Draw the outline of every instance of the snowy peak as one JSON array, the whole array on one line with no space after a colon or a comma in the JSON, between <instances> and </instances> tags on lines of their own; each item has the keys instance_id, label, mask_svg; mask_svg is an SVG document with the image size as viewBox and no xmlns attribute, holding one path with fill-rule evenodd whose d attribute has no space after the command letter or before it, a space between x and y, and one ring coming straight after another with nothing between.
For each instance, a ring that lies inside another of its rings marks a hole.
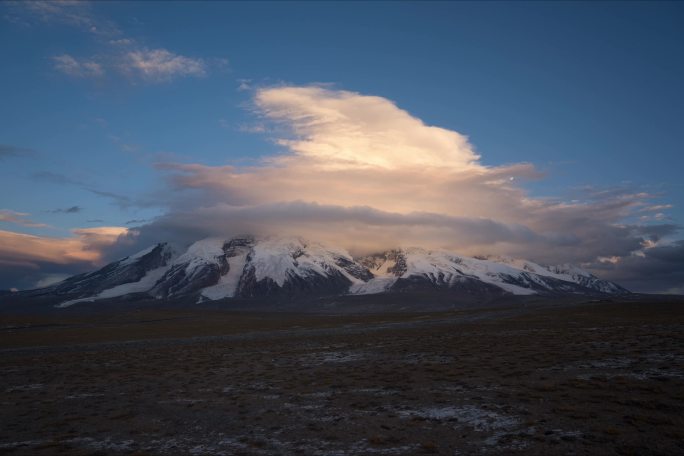
<instances>
[{"instance_id":1,"label":"snowy peak","mask_svg":"<svg viewBox=\"0 0 684 456\"><path fill-rule=\"evenodd\" d=\"M344 294L352 283L369 279L373 276L363 267L357 264L345 250L326 247L317 243L310 243L299 238L268 238L252 244L251 251L247 256L245 268L236 291L236 295L248 297L275 295L324 294Z\"/></svg>"},{"instance_id":2,"label":"snowy peak","mask_svg":"<svg viewBox=\"0 0 684 456\"><path fill-rule=\"evenodd\" d=\"M611 294L624 294L629 293L629 291L615 283L599 279L587 271L580 268L574 265L568 264L564 264L547 268L552 272L565 277L569 280L579 284L584 287L604 293Z\"/></svg>"},{"instance_id":3,"label":"snowy peak","mask_svg":"<svg viewBox=\"0 0 684 456\"><path fill-rule=\"evenodd\" d=\"M46 294L65 295L73 298L60 305L67 306L77 302L88 301L126 295L139 292L144 293L148 292L168 266L175 253L173 249L166 243L161 243L110 264L99 270L91 273L78 275L67 279L51 287L38 291Z\"/></svg>"},{"instance_id":4,"label":"snowy peak","mask_svg":"<svg viewBox=\"0 0 684 456\"><path fill-rule=\"evenodd\" d=\"M406 254L401 250L390 250L385 252L367 256L359 259L359 263L376 275L390 275L398 277L402 276L406 271L407 267L406 262Z\"/></svg>"},{"instance_id":5,"label":"snowy peak","mask_svg":"<svg viewBox=\"0 0 684 456\"><path fill-rule=\"evenodd\" d=\"M480 257L472 258L460 256L446 251L432 251L419 248L408 248L401 250L393 250L360 258L359 262L369 268L375 277L366 283L353 286L351 292L361 294L388 291L396 291L421 284L444 288L466 288L473 287L475 283L485 284L516 295L537 294L600 292L598 293L626 293L626 290L610 282L600 280L591 274L576 267L548 268L526 260L503 257Z\"/></svg>"},{"instance_id":6,"label":"snowy peak","mask_svg":"<svg viewBox=\"0 0 684 456\"><path fill-rule=\"evenodd\" d=\"M347 251L298 238L241 236L229 239L211 238L195 242L178 255L166 244L160 244L113 263L96 272L73 277L42 292L69 296L62 306L83 302L142 293L160 299L194 295L200 301L234 298L322 296L350 294L368 294L414 290L441 290L450 292L493 296L511 294L558 294L627 293L624 289L613 283L601 280L585 271L570 265L545 267L529 261L500 257L463 257L450 252L417 248L395 249L354 259Z\"/></svg>"}]
</instances>

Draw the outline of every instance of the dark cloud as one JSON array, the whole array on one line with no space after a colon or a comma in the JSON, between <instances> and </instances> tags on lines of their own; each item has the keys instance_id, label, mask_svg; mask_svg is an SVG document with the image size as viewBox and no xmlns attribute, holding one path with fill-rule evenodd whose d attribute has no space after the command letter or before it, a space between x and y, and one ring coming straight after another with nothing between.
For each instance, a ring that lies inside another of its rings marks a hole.
<instances>
[{"instance_id":1,"label":"dark cloud","mask_svg":"<svg viewBox=\"0 0 684 456\"><path fill-rule=\"evenodd\" d=\"M58 265L48 262L35 262L27 263L4 261L0 258L0 290L7 290L13 288L20 290L24 290L36 288L40 281L47 278L56 276L65 277L90 271L93 269L92 265L86 262L80 262L62 265Z\"/></svg>"},{"instance_id":2,"label":"dark cloud","mask_svg":"<svg viewBox=\"0 0 684 456\"><path fill-rule=\"evenodd\" d=\"M31 177L36 180L59 185L71 185L82 188L82 189L99 196L110 199L113 203L122 209L128 209L132 207L150 207L161 205L155 198L132 198L128 196L113 192L98 189L86 182L74 178L64 174L50 171L40 171L32 174Z\"/></svg>"},{"instance_id":3,"label":"dark cloud","mask_svg":"<svg viewBox=\"0 0 684 456\"><path fill-rule=\"evenodd\" d=\"M119 236L127 231L122 227L98 227L73 229L71 235L66 237L50 237L0 230L0 288L25 288L45 278L45 272L49 270L51 275L86 271L102 265L106 262L101 253L106 246L116 242Z\"/></svg>"},{"instance_id":4,"label":"dark cloud","mask_svg":"<svg viewBox=\"0 0 684 456\"><path fill-rule=\"evenodd\" d=\"M592 269L603 277L617 282L634 291L653 293L664 293L673 292L684 295L684 239L671 243L645 249L638 253L615 259L616 263L608 262L598 262L591 265Z\"/></svg>"},{"instance_id":5,"label":"dark cloud","mask_svg":"<svg viewBox=\"0 0 684 456\"><path fill-rule=\"evenodd\" d=\"M84 209L83 208L79 206L70 206L72 207L64 208L60 208L49 211L49 212L54 213L66 213L71 214L80 212Z\"/></svg>"},{"instance_id":6,"label":"dark cloud","mask_svg":"<svg viewBox=\"0 0 684 456\"><path fill-rule=\"evenodd\" d=\"M125 222L126 225L140 224L144 223L148 221L148 219L133 219Z\"/></svg>"},{"instance_id":7,"label":"dark cloud","mask_svg":"<svg viewBox=\"0 0 684 456\"><path fill-rule=\"evenodd\" d=\"M123 209L127 209L135 205L133 199L127 196L111 192L98 190L92 188L88 188L87 190L97 195L107 198L111 199L113 203Z\"/></svg>"}]
</instances>

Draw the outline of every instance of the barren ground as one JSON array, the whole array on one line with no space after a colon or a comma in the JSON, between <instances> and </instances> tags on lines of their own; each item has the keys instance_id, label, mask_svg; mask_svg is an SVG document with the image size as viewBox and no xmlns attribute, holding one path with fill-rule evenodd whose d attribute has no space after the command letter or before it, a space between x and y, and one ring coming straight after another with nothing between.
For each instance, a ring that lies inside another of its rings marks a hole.
<instances>
[{"instance_id":1,"label":"barren ground","mask_svg":"<svg viewBox=\"0 0 684 456\"><path fill-rule=\"evenodd\" d=\"M0 317L0 453L31 455L54 454L301 454L338 455L491 454L684 454L684 304L670 302L634 302L500 308L436 313L333 316L177 310L129 311L117 314L53 316L5 315Z\"/></svg>"}]
</instances>

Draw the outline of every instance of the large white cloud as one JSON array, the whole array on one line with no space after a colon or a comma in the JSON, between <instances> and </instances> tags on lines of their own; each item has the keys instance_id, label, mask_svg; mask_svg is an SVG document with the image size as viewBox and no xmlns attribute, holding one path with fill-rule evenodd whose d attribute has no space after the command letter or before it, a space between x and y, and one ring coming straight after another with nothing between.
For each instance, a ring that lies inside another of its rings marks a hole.
<instances>
[{"instance_id":1,"label":"large white cloud","mask_svg":"<svg viewBox=\"0 0 684 456\"><path fill-rule=\"evenodd\" d=\"M252 232L297 234L343 244L352 251L411 244L456 249L466 254L489 253L515 255L552 263L561 261L588 262L598 257L623 256L641 248L650 232L648 228L638 230L623 220L646 207L652 196L641 192L617 191L591 195L584 201L567 202L555 199L531 197L518 182L542 177L532 164L522 163L496 167L485 166L465 135L427 124L383 98L316 86L263 88L255 92L254 103L258 113L273 124L274 140L285 148L280 155L265 158L259 166L241 167L167 163L158 166L167 171L176 190L193 189L185 198L179 198L171 212L143 230L197 236Z\"/></svg>"},{"instance_id":2,"label":"large white cloud","mask_svg":"<svg viewBox=\"0 0 684 456\"><path fill-rule=\"evenodd\" d=\"M327 169L342 169L359 168L399 170L403 169L443 167L452 171L475 170L482 168L476 163L479 158L465 136L453 131L426 125L385 98L374 96L366 96L347 91L335 91L313 86L309 87L285 87L260 90L256 93L255 104L269 119L285 123L295 133L295 139L280 139L279 143L286 146L299 156L304 157Z\"/></svg>"}]
</instances>

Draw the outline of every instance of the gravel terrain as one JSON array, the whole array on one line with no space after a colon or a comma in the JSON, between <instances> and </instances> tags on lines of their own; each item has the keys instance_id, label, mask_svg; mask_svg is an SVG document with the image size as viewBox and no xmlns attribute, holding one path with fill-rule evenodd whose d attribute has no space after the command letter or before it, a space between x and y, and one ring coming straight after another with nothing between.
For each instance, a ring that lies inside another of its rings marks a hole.
<instances>
[{"instance_id":1,"label":"gravel terrain","mask_svg":"<svg viewBox=\"0 0 684 456\"><path fill-rule=\"evenodd\" d=\"M320 315L178 310L130 310L121 314L52 316L3 315L0 321L0 453L23 455L74 454L376 455L455 454L684 454L684 303L664 302L600 302L559 306L545 305L505 307L429 313L346 315Z\"/></svg>"}]
</instances>

